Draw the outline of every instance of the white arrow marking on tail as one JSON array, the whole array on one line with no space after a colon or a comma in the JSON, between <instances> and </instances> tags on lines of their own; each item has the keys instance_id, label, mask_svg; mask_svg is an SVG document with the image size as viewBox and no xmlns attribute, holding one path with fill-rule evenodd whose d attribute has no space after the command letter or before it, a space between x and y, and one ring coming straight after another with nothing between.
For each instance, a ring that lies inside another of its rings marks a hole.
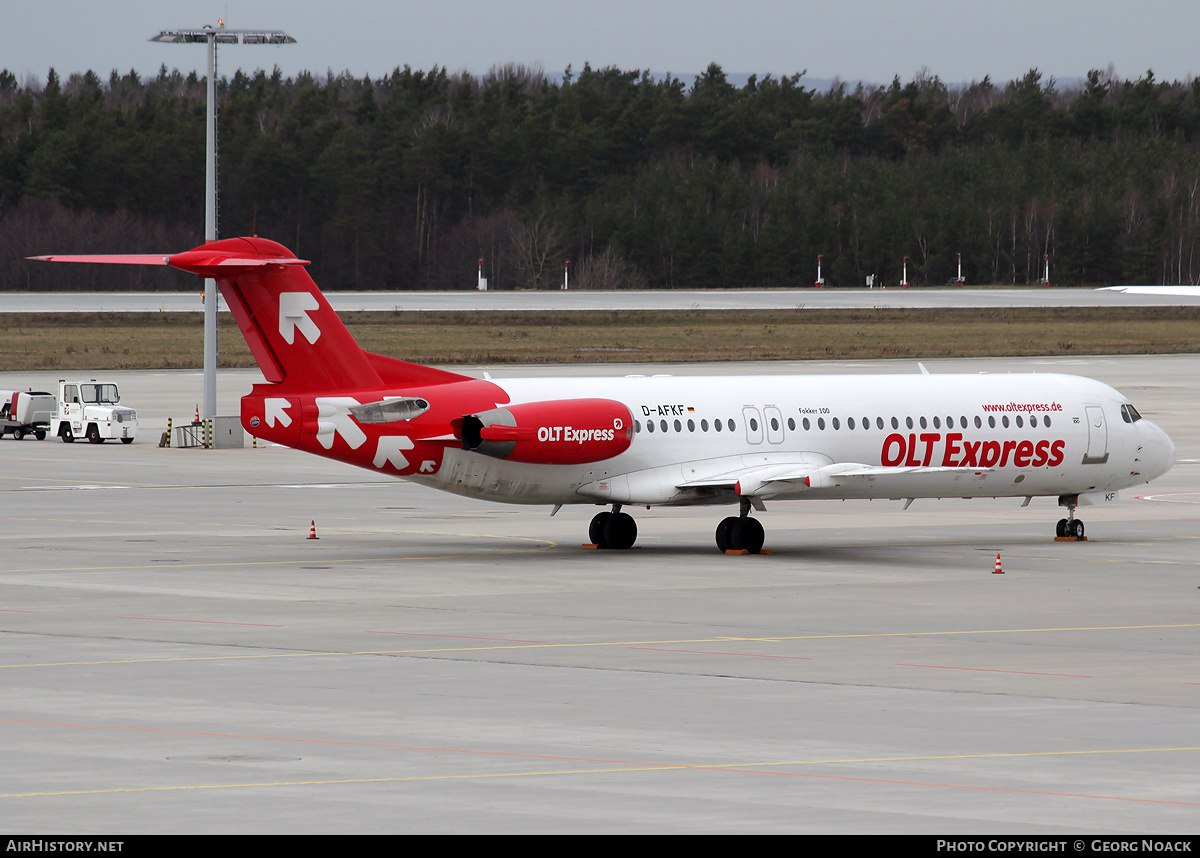
<instances>
[{"instance_id":1,"label":"white arrow marking on tail","mask_svg":"<svg viewBox=\"0 0 1200 858\"><path fill-rule=\"evenodd\" d=\"M437 465L436 460L424 460L418 470L422 473L432 473Z\"/></svg>"},{"instance_id":2,"label":"white arrow marking on tail","mask_svg":"<svg viewBox=\"0 0 1200 858\"><path fill-rule=\"evenodd\" d=\"M356 449L366 442L367 437L355 422L348 411L348 407L360 404L357 400L349 397L334 397L322 398L314 399L318 409L317 440L326 449L332 448L335 434L341 434L343 438L352 449Z\"/></svg>"},{"instance_id":3,"label":"white arrow marking on tail","mask_svg":"<svg viewBox=\"0 0 1200 858\"><path fill-rule=\"evenodd\" d=\"M288 344L293 344L297 328L311 344L315 344L322 332L307 312L318 309L318 300L310 292L282 292L279 296L279 332Z\"/></svg>"},{"instance_id":4,"label":"white arrow marking on tail","mask_svg":"<svg viewBox=\"0 0 1200 858\"><path fill-rule=\"evenodd\" d=\"M408 461L401 451L414 449L414 444L412 439L406 436L381 436L378 441L377 451L373 461L374 467L381 468L387 463L391 463L396 470L402 470L410 466Z\"/></svg>"},{"instance_id":5,"label":"white arrow marking on tail","mask_svg":"<svg viewBox=\"0 0 1200 858\"><path fill-rule=\"evenodd\" d=\"M285 428L291 425L293 419L286 413L286 409L290 408L291 404L289 400L285 398L268 398L264 400L264 415L266 423L269 427L273 427L277 421Z\"/></svg>"}]
</instances>

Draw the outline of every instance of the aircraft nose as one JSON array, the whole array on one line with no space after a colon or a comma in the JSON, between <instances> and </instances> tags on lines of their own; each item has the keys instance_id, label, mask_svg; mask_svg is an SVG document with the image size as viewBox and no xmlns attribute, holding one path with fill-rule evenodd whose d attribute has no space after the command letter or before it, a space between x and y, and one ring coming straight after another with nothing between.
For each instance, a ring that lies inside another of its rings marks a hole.
<instances>
[{"instance_id":1,"label":"aircraft nose","mask_svg":"<svg viewBox=\"0 0 1200 858\"><path fill-rule=\"evenodd\" d=\"M1171 469L1176 461L1176 449L1168 435L1159 426L1144 420L1140 423L1145 427L1146 436L1144 441L1146 470L1146 479L1150 480L1162 475Z\"/></svg>"}]
</instances>

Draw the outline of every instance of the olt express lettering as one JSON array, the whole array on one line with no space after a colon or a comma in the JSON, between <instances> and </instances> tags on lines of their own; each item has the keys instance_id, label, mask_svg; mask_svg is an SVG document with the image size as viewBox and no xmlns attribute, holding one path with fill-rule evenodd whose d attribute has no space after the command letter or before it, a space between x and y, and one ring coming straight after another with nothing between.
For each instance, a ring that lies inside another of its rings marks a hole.
<instances>
[{"instance_id":1,"label":"olt express lettering","mask_svg":"<svg viewBox=\"0 0 1200 858\"><path fill-rule=\"evenodd\" d=\"M965 440L962 433L933 433L891 433L884 441L880 455L881 465L890 466L928 467L935 464L944 467L972 467L987 468L1011 466L1020 468L1057 467L1063 463L1065 440Z\"/></svg>"},{"instance_id":2,"label":"olt express lettering","mask_svg":"<svg viewBox=\"0 0 1200 858\"><path fill-rule=\"evenodd\" d=\"M570 426L542 426L537 429L537 438L539 442L560 442L584 444L591 442L602 442L613 441L616 436L616 430L622 428L621 421L618 417L613 422L615 428L578 428Z\"/></svg>"}]
</instances>

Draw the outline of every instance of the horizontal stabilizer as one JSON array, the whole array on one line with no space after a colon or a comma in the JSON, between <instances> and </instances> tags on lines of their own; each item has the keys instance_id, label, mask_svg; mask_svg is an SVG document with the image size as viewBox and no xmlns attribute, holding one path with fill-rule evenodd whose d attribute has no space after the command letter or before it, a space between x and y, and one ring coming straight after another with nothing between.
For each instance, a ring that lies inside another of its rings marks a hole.
<instances>
[{"instance_id":1,"label":"horizontal stabilizer","mask_svg":"<svg viewBox=\"0 0 1200 858\"><path fill-rule=\"evenodd\" d=\"M35 261L141 265L166 265L191 273L208 277L223 277L269 266L308 266L310 261L285 256L249 256L227 251L215 251L206 247L201 247L178 254L60 255L29 257Z\"/></svg>"}]
</instances>

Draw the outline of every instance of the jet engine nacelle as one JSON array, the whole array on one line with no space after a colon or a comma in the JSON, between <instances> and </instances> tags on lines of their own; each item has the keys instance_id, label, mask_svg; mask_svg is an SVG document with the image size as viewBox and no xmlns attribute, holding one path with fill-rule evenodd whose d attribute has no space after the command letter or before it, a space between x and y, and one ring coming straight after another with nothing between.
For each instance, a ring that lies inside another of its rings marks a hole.
<instances>
[{"instance_id":1,"label":"jet engine nacelle","mask_svg":"<svg viewBox=\"0 0 1200 858\"><path fill-rule=\"evenodd\" d=\"M573 399L525 403L464 416L461 427L462 448L500 459L529 463L550 464L581 464L609 459L625 451L631 443L633 422L629 409L620 402L603 399Z\"/></svg>"}]
</instances>

